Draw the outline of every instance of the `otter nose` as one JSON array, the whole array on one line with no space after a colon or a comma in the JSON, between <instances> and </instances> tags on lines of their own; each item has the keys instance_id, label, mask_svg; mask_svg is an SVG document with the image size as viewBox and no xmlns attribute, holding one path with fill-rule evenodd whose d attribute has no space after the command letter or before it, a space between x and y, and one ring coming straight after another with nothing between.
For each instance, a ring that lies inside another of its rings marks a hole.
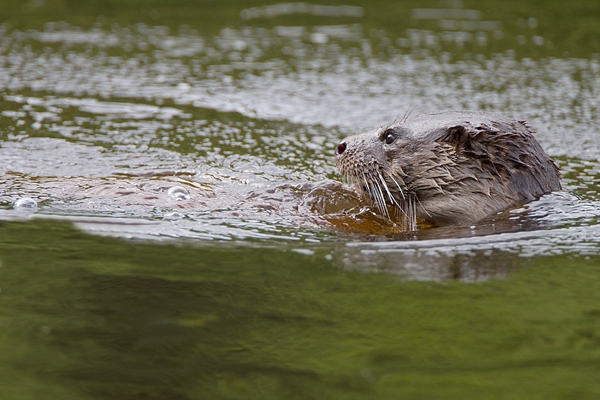
<instances>
[{"instance_id":1,"label":"otter nose","mask_svg":"<svg viewBox=\"0 0 600 400\"><path fill-rule=\"evenodd\" d=\"M346 142L341 142L337 145L336 150L336 154L340 155L346 150L347 146Z\"/></svg>"}]
</instances>

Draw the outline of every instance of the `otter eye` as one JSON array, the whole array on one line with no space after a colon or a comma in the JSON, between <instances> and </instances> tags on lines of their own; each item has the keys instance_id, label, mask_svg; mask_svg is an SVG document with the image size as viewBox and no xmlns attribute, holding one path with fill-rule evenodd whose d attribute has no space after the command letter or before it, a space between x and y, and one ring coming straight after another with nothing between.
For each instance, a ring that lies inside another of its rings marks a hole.
<instances>
[{"instance_id":1,"label":"otter eye","mask_svg":"<svg viewBox=\"0 0 600 400\"><path fill-rule=\"evenodd\" d=\"M393 132L394 131L388 130L383 134L383 139L387 145L392 144L395 140L396 138Z\"/></svg>"}]
</instances>

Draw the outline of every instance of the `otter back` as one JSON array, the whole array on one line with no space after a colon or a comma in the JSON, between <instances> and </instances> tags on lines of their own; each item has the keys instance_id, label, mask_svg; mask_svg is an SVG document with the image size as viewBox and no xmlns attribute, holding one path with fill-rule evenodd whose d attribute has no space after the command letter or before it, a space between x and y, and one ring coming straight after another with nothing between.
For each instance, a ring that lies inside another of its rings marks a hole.
<instances>
[{"instance_id":1,"label":"otter back","mask_svg":"<svg viewBox=\"0 0 600 400\"><path fill-rule=\"evenodd\" d=\"M416 217L424 218L438 225L465 225L506 209L534 200L547 193L561 189L559 169L536 141L530 128L525 121L513 120L495 113L463 111L449 111L406 118L364 133L344 139L336 148L336 166L345 177L356 184L358 191L373 201L381 213L403 224L406 230L416 229Z\"/></svg>"}]
</instances>

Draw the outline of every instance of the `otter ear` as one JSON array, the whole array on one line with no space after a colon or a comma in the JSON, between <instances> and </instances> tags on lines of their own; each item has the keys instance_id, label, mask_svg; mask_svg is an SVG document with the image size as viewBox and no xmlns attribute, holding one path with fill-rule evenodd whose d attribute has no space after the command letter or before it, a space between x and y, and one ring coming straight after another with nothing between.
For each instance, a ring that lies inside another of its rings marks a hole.
<instances>
[{"instance_id":1,"label":"otter ear","mask_svg":"<svg viewBox=\"0 0 600 400\"><path fill-rule=\"evenodd\" d=\"M456 152L459 152L463 150L470 150L472 146L472 132L468 131L464 126L459 125L452 127L448 128L447 132L440 138L440 142L444 142L454 147Z\"/></svg>"}]
</instances>

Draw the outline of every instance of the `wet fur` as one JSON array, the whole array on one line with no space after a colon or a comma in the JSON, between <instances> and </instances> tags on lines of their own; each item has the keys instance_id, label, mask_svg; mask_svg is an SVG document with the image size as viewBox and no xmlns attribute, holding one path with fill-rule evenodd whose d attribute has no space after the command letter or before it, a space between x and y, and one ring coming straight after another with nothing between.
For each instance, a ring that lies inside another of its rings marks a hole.
<instances>
[{"instance_id":1,"label":"wet fur","mask_svg":"<svg viewBox=\"0 0 600 400\"><path fill-rule=\"evenodd\" d=\"M336 156L336 164L341 173L358 186L359 190L372 199L383 214L393 217L388 210L399 210L400 221L407 230L416 230L416 217L427 219L439 226L469 224L493 214L535 200L544 194L561 189L559 169L534 138L532 131L524 121L516 121L494 113L462 111L450 111L405 118L375 130L347 138L343 142L346 150ZM385 142L387 134L393 134L394 140L390 145Z\"/></svg>"}]
</instances>

